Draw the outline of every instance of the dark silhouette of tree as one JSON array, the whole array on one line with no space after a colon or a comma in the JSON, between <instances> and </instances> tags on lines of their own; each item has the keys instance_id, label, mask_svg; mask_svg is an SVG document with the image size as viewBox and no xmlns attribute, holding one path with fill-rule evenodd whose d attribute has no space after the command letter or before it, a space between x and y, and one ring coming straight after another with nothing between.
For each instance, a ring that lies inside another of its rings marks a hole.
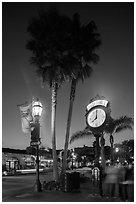
<instances>
[{"instance_id":1,"label":"dark silhouette of tree","mask_svg":"<svg viewBox=\"0 0 136 204\"><path fill-rule=\"evenodd\" d=\"M53 165L53 174L54 180L58 181L57 155L56 157L56 139L55 132L56 114L57 96L57 92L59 88L62 84L67 78L70 74L70 68L65 66L65 62L67 58L67 53L69 42L70 31L71 21L69 18L64 15L60 15L55 8L51 8L46 12L40 10L38 18L32 18L27 29L31 37L27 43L26 48L31 51L32 55L31 59L31 63L36 66L36 72L39 78L41 79L42 85L45 83L47 84L51 91L51 101L52 99L51 105L52 109L51 118L51 127L52 143Z\"/></svg>"},{"instance_id":2,"label":"dark silhouette of tree","mask_svg":"<svg viewBox=\"0 0 136 204\"><path fill-rule=\"evenodd\" d=\"M133 161L134 161L134 140L132 139L130 140L125 140L120 144L116 144L114 145L116 149L117 146L119 149L118 153L114 153L115 157L115 160L118 155L121 159L122 157L124 161L125 160L130 163Z\"/></svg>"},{"instance_id":3,"label":"dark silhouette of tree","mask_svg":"<svg viewBox=\"0 0 136 204\"><path fill-rule=\"evenodd\" d=\"M26 148L26 150L27 154L34 155L36 155L36 148L34 146L30 146Z\"/></svg>"},{"instance_id":4,"label":"dark silhouette of tree","mask_svg":"<svg viewBox=\"0 0 136 204\"><path fill-rule=\"evenodd\" d=\"M124 130L128 129L132 130L133 125L134 121L133 123L133 118L125 116L122 116L116 119L110 118L110 120L108 126L106 126L105 132L110 135L111 152L111 163L113 160L113 149L114 141L114 137L113 137L115 133L118 133Z\"/></svg>"},{"instance_id":5,"label":"dark silhouette of tree","mask_svg":"<svg viewBox=\"0 0 136 204\"><path fill-rule=\"evenodd\" d=\"M65 172L67 164L67 155L69 140L71 121L72 116L73 104L75 97L76 87L78 80L82 80L83 83L85 79L90 77L92 72L92 63L97 63L99 59L98 55L96 54L96 50L100 45L101 44L100 35L97 31L97 28L94 22L92 21L85 25L82 25L80 21L80 16L77 12L73 15L72 24L72 32L70 46L71 44L71 50L68 61L67 60L66 65L72 69L72 73L70 78L71 82L70 100L69 107L67 123L65 139L64 153L63 158L63 167L62 169L65 174Z\"/></svg>"}]
</instances>

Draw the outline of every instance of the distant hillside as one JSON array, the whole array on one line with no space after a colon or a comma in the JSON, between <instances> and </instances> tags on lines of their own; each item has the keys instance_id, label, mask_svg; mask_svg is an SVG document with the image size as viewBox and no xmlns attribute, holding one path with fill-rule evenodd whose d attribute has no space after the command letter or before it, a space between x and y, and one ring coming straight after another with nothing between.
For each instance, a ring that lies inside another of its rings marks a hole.
<instances>
[{"instance_id":1,"label":"distant hillside","mask_svg":"<svg viewBox=\"0 0 136 204\"><path fill-rule=\"evenodd\" d=\"M23 154L27 154L26 150L15 149L7 148L2 148L2 152L5 153L10 153Z\"/></svg>"}]
</instances>

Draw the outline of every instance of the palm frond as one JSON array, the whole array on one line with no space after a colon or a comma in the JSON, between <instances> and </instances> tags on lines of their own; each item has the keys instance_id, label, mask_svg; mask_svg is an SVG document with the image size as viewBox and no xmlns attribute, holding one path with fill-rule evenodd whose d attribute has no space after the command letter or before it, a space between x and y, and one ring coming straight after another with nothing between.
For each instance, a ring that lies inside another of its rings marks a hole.
<instances>
[{"instance_id":1,"label":"palm frond","mask_svg":"<svg viewBox=\"0 0 136 204\"><path fill-rule=\"evenodd\" d=\"M134 124L133 118L125 116L121 116L121 117L115 120L117 125L122 124L129 124L133 125L133 122Z\"/></svg>"},{"instance_id":2,"label":"palm frond","mask_svg":"<svg viewBox=\"0 0 136 204\"><path fill-rule=\"evenodd\" d=\"M26 43L26 48L32 52L31 63L38 67L47 68L46 71L43 70L39 72L41 76L39 77L43 77L43 82L45 82L51 86L51 80L55 80L60 86L65 80L71 81L72 77L78 81L80 79L83 81L91 76L92 68L88 63L89 62L97 63L99 58L95 52L95 48L97 48L100 43L100 35L96 32L97 28L94 22L90 22L90 23L86 25L82 25L80 19L80 15L77 13L74 14L72 19L64 15L60 15L56 8L51 7L47 12L40 10L38 18L33 18L29 24L27 30L29 34L30 34L32 38L28 40L27 45ZM47 67L47 63L50 63L50 66Z\"/></svg>"},{"instance_id":3,"label":"palm frond","mask_svg":"<svg viewBox=\"0 0 136 204\"><path fill-rule=\"evenodd\" d=\"M109 124L106 126L105 131L106 133L113 134L121 131L127 129L131 129L131 131L134 124L134 122L133 118L125 116L122 116L116 119L110 118Z\"/></svg>"},{"instance_id":4,"label":"palm frond","mask_svg":"<svg viewBox=\"0 0 136 204\"><path fill-rule=\"evenodd\" d=\"M70 142L70 144L76 140L81 139L88 137L90 137L90 138L94 136L92 132L93 131L89 131L91 130L85 128L84 130L75 132L71 137Z\"/></svg>"},{"instance_id":5,"label":"palm frond","mask_svg":"<svg viewBox=\"0 0 136 204\"><path fill-rule=\"evenodd\" d=\"M130 125L122 125L118 127L117 127L115 131L115 133L118 133L124 130L130 129L131 130L132 130L132 126Z\"/></svg>"}]
</instances>

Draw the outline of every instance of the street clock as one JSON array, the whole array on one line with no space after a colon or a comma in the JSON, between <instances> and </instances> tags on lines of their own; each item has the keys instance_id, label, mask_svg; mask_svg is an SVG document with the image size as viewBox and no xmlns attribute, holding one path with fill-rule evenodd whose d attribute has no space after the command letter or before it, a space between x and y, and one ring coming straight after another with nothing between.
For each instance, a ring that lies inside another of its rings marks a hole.
<instances>
[{"instance_id":1,"label":"street clock","mask_svg":"<svg viewBox=\"0 0 136 204\"><path fill-rule=\"evenodd\" d=\"M99 98L96 97L93 101L92 99L91 102L87 105L86 110L86 123L93 132L100 132L104 130L104 128L107 124L109 120L110 114L109 102L102 97L102 100L99 96Z\"/></svg>"}]
</instances>

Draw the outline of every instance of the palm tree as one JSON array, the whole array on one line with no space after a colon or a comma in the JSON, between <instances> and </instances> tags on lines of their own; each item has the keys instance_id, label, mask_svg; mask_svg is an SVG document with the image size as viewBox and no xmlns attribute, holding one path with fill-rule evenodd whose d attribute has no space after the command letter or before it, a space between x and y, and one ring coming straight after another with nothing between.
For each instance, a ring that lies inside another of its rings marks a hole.
<instances>
[{"instance_id":1,"label":"palm tree","mask_svg":"<svg viewBox=\"0 0 136 204\"><path fill-rule=\"evenodd\" d=\"M110 134L111 151L112 159L111 159L113 162L113 137L114 133L118 133L126 129L128 129L132 130L133 124L133 118L125 116L121 116L120 118L116 119L110 118L108 125L107 125L103 131L102 136L105 134ZM102 135L98 134L95 134L91 131L89 127L87 127L82 131L78 131L72 135L70 140L70 144L75 141L83 138L88 137L92 138L94 135L96 138L96 156L95 160L97 166L98 163L99 153L98 154L99 144L99 137Z\"/></svg>"},{"instance_id":2,"label":"palm tree","mask_svg":"<svg viewBox=\"0 0 136 204\"><path fill-rule=\"evenodd\" d=\"M108 126L106 126L105 132L110 135L111 152L111 162L113 162L113 149L114 139L113 135L116 133L118 133L124 130L128 129L132 130L133 125L134 121L133 123L133 118L125 116L122 116L116 119L110 118L110 120Z\"/></svg>"},{"instance_id":3,"label":"palm tree","mask_svg":"<svg viewBox=\"0 0 136 204\"><path fill-rule=\"evenodd\" d=\"M52 99L51 105L52 109L51 118L51 127L52 143L53 165L53 174L54 180L58 180L57 156L56 153L56 141L55 130L56 116L57 94L58 89L61 85L67 78L70 74L70 70L67 66L66 68L63 60L67 58L67 53L69 42L70 31L71 25L71 20L64 15L60 15L56 9L52 8L47 12L41 11L38 17L31 20L27 29L27 30L31 36L26 45L26 48L32 52L31 63L37 67L36 72L38 76L41 80L43 85L45 82L51 90L51 101Z\"/></svg>"},{"instance_id":4,"label":"palm tree","mask_svg":"<svg viewBox=\"0 0 136 204\"><path fill-rule=\"evenodd\" d=\"M63 158L63 162L62 173L65 173L66 168L67 164L67 156L69 140L71 122L73 106L74 101L75 97L76 87L78 81L81 80L83 81L91 76L92 70L91 63L97 63L99 59L98 55L95 53L96 49L100 46L101 42L100 38L100 34L96 32L97 28L94 22L92 21L90 22L86 25L81 25L80 18L79 14L77 13L73 15L72 33L71 38L71 52L69 56L69 60L67 57L67 60L66 65L71 67L71 77L70 75L71 83L70 100L69 107L67 123L66 130L65 141Z\"/></svg>"},{"instance_id":5,"label":"palm tree","mask_svg":"<svg viewBox=\"0 0 136 204\"><path fill-rule=\"evenodd\" d=\"M94 137L95 137L96 141L95 142L94 149L95 147L95 165L98 166L99 162L99 152L100 154L99 150L100 148L99 143L99 139L101 135L102 134L97 134L92 132L89 127L86 127L84 130L75 132L71 137L70 140L70 144L79 139L81 139L89 137L90 139Z\"/></svg>"}]
</instances>

